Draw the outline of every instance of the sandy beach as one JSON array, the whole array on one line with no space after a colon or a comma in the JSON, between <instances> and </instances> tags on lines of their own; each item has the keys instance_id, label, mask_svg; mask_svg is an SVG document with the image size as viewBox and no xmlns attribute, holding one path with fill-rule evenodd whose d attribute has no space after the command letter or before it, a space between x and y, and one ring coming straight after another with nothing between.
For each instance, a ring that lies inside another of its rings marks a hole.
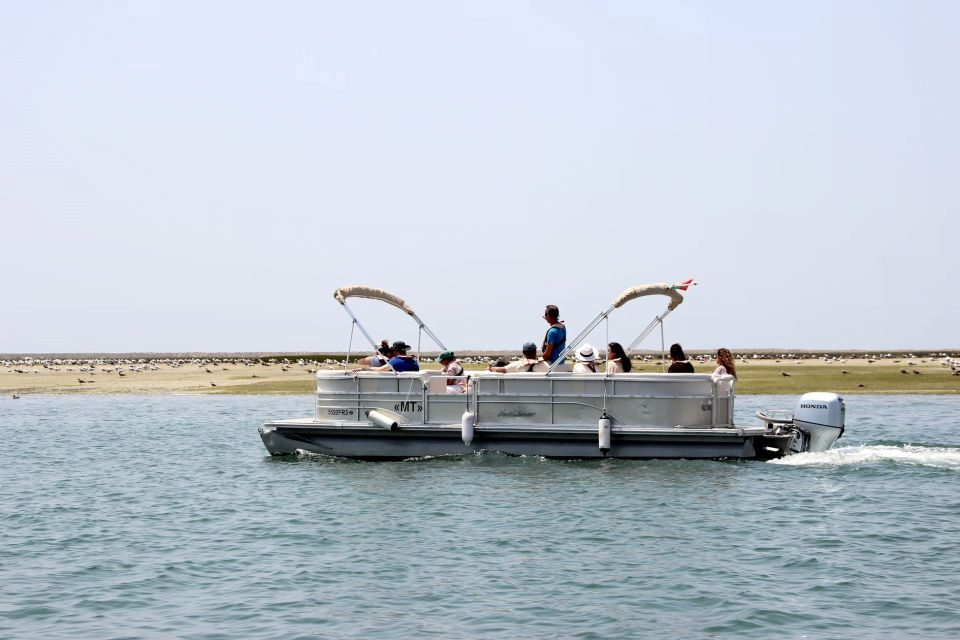
<instances>
[{"instance_id":1,"label":"sandy beach","mask_svg":"<svg viewBox=\"0 0 960 640\"><path fill-rule=\"evenodd\" d=\"M255 394L311 394L313 374L319 369L344 369L332 358L309 359L305 357L198 357L96 357L77 358L52 356L36 357L10 357L0 361L0 394L9 396L29 394L209 394L232 393ZM826 390L844 393L960 393L960 356L943 353L921 356L907 354L850 357L802 355L790 358L767 354L745 354L738 357L738 393L799 393L812 390ZM648 355L635 361L635 371L659 372L663 369L658 357ZM484 369L491 356L474 354L462 358L467 371ZM692 360L698 372L712 372L712 362L707 357ZM426 358L422 369L438 369L439 365Z\"/></svg>"}]
</instances>

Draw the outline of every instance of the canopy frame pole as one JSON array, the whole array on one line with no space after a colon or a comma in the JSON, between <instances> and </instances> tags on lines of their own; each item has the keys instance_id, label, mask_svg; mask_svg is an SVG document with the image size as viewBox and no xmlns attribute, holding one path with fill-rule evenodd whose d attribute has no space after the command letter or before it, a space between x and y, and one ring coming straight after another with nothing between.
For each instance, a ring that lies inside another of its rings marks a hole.
<instances>
[{"instance_id":1,"label":"canopy frame pole","mask_svg":"<svg viewBox=\"0 0 960 640\"><path fill-rule=\"evenodd\" d=\"M372 347L375 354L379 354L377 343L372 338L350 309L344 300L341 304L351 318L353 322L360 330L369 342ZM391 369L395 371L393 365L390 365ZM351 328L351 343L352 341L352 334L353 332ZM388 359L387 364L390 364ZM349 357L349 351L348 353L348 359Z\"/></svg>"},{"instance_id":2,"label":"canopy frame pole","mask_svg":"<svg viewBox=\"0 0 960 640\"><path fill-rule=\"evenodd\" d=\"M345 374L349 364L349 360L352 350L352 341L355 327L357 323L354 319L351 324L351 328L350 337L348 343L348 348L347 353L343 364Z\"/></svg>"},{"instance_id":3,"label":"canopy frame pole","mask_svg":"<svg viewBox=\"0 0 960 640\"><path fill-rule=\"evenodd\" d=\"M446 351L447 349L443 343L439 339L425 324L416 314L417 313L411 311L409 315L417 322L421 330L427 333L427 334L441 349L441 351ZM419 343L418 345L418 358L419 356Z\"/></svg>"},{"instance_id":4,"label":"canopy frame pole","mask_svg":"<svg viewBox=\"0 0 960 640\"><path fill-rule=\"evenodd\" d=\"M630 345L626 352L628 358L636 348L649 334L656 326L658 323L662 323L663 319L673 311L668 308L663 314L655 317L650 323Z\"/></svg>"},{"instance_id":5,"label":"canopy frame pole","mask_svg":"<svg viewBox=\"0 0 960 640\"><path fill-rule=\"evenodd\" d=\"M609 346L610 342L609 337L609 315L606 319L605 325L606 339L605 354L606 356L606 351L609 350Z\"/></svg>"},{"instance_id":6,"label":"canopy frame pole","mask_svg":"<svg viewBox=\"0 0 960 640\"><path fill-rule=\"evenodd\" d=\"M664 329L664 325L661 317L661 321L659 323L660 327L661 339L661 358L662 372L666 373L666 357L665 352Z\"/></svg>"},{"instance_id":7,"label":"canopy frame pole","mask_svg":"<svg viewBox=\"0 0 960 640\"><path fill-rule=\"evenodd\" d=\"M591 332L598 326L603 319L608 317L611 312L616 308L615 305L611 305L608 309L600 314L572 341L567 343L565 348L553 362L546 373L548 374L554 371L561 361Z\"/></svg>"}]
</instances>

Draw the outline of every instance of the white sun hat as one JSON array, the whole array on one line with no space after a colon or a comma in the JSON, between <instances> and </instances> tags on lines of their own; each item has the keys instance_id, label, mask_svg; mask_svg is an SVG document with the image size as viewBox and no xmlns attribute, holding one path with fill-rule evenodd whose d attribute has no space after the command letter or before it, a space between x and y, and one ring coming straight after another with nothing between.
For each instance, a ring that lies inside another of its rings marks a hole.
<instances>
[{"instance_id":1,"label":"white sun hat","mask_svg":"<svg viewBox=\"0 0 960 640\"><path fill-rule=\"evenodd\" d=\"M577 350L576 359L579 362L594 362L597 358L597 354L595 349L591 344L585 343Z\"/></svg>"}]
</instances>

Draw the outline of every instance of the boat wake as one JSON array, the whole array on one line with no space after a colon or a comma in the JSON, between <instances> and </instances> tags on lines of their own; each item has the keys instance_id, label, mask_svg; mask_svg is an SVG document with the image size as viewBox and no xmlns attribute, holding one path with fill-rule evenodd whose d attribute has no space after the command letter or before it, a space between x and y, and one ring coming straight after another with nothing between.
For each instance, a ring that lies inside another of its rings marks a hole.
<instances>
[{"instance_id":1,"label":"boat wake","mask_svg":"<svg viewBox=\"0 0 960 640\"><path fill-rule=\"evenodd\" d=\"M952 447L928 447L905 444L900 446L882 445L866 445L834 448L824 452L810 453L801 453L768 462L788 466L858 466L887 463L922 466L960 471L960 448Z\"/></svg>"}]
</instances>

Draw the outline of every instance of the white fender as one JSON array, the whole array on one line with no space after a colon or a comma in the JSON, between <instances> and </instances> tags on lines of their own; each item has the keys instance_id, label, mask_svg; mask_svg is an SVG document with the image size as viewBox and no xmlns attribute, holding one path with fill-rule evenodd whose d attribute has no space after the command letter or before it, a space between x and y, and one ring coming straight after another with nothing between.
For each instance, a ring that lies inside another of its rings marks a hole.
<instances>
[{"instance_id":1,"label":"white fender","mask_svg":"<svg viewBox=\"0 0 960 640\"><path fill-rule=\"evenodd\" d=\"M600 450L604 456L609 452L611 445L611 421L607 413L604 411L598 422L598 442Z\"/></svg>"},{"instance_id":2,"label":"white fender","mask_svg":"<svg viewBox=\"0 0 960 640\"><path fill-rule=\"evenodd\" d=\"M474 420L475 416L468 410L463 413L462 418L461 427L462 439L465 445L471 445L474 435Z\"/></svg>"},{"instance_id":3,"label":"white fender","mask_svg":"<svg viewBox=\"0 0 960 640\"><path fill-rule=\"evenodd\" d=\"M380 412L379 410L370 410L367 414L367 416L372 423L377 426L385 429L389 431L393 431L398 429L398 422L392 417Z\"/></svg>"}]
</instances>

